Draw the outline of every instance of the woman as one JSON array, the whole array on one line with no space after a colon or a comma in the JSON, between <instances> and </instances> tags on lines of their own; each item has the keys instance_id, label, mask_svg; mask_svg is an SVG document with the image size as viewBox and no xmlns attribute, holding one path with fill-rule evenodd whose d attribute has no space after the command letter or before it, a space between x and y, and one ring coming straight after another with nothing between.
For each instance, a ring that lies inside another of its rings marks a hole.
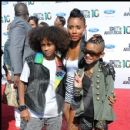
<instances>
[{"instance_id":1,"label":"woman","mask_svg":"<svg viewBox=\"0 0 130 130\"><path fill-rule=\"evenodd\" d=\"M78 68L78 63L79 59L82 54L82 52L81 51L85 43L84 39L82 38L83 36L84 30L85 32L86 26L85 18L84 16L80 10L75 8L70 13L70 15L67 22L67 28L70 38L71 42L70 43L69 48L65 56L64 60L64 64L66 68L67 72L66 87L65 101L64 108L64 113L68 126L68 130L75 130L79 129L73 124L73 119L75 112L71 106L71 105L73 98L73 88L74 74Z\"/></svg>"},{"instance_id":2,"label":"woman","mask_svg":"<svg viewBox=\"0 0 130 130\"><path fill-rule=\"evenodd\" d=\"M30 16L28 20L28 22L31 26L33 28L38 27L38 25L39 19L35 16Z\"/></svg>"},{"instance_id":3,"label":"woman","mask_svg":"<svg viewBox=\"0 0 130 130\"><path fill-rule=\"evenodd\" d=\"M73 124L74 114L75 116L75 111L72 106L73 96L73 89L74 75L75 73L78 69L78 64L80 60L83 56L83 50L85 46L86 40L84 37L84 35L87 35L83 32L86 32L86 22L85 18L83 14L79 9L75 8L70 12L70 15L67 22L67 30L71 41L67 52L64 56L64 64L66 68L67 73L66 86L65 100L64 107L64 115L67 122L68 128L68 130L78 130L78 128L77 126ZM113 105L115 101L115 98L110 97L109 100L111 105Z\"/></svg>"}]
</instances>

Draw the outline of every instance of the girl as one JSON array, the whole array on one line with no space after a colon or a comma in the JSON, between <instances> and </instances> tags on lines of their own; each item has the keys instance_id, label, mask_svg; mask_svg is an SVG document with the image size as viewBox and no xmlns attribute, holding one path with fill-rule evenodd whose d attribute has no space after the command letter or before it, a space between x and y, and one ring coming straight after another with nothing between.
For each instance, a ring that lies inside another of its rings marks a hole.
<instances>
[{"instance_id":1,"label":"girl","mask_svg":"<svg viewBox=\"0 0 130 130\"><path fill-rule=\"evenodd\" d=\"M101 35L97 34L94 35L88 40L85 46L83 59L79 62L79 65L82 69L79 70L76 74L74 81L74 99L75 103L74 106L76 109L75 119L75 123L79 124L81 130L92 130L94 127L94 130L106 130L107 128L107 124L113 121L114 119L114 115L113 110L111 105L109 105L109 99L108 101L109 96L114 97L114 87L115 73L114 69L110 64L103 62L102 57L103 59L105 45L104 41Z\"/></svg>"},{"instance_id":2,"label":"girl","mask_svg":"<svg viewBox=\"0 0 130 130\"><path fill-rule=\"evenodd\" d=\"M21 124L21 130L41 130L45 125L47 130L59 130L61 129L62 121L62 112L64 97L64 93L65 91L64 86L65 72L63 66L63 65L60 59L56 54L57 51L63 54L66 49L69 42L69 38L66 32L59 28L53 26L47 27L40 27L32 30L30 34L30 42L29 42L32 49L34 49L37 53L34 55L27 57L25 62L24 65L22 73L20 77L21 82L20 83L18 90L19 94L19 104L20 104L18 108L20 112L22 121Z\"/></svg>"}]
</instances>

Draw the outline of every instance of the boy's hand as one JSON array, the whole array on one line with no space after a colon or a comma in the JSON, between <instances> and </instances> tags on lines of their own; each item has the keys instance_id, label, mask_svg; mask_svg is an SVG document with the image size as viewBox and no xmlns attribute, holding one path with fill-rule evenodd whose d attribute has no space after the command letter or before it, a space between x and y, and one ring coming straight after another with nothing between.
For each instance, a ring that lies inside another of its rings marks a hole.
<instances>
[{"instance_id":1,"label":"boy's hand","mask_svg":"<svg viewBox=\"0 0 130 130\"><path fill-rule=\"evenodd\" d=\"M27 122L28 121L30 120L30 114L28 110L29 109L27 109L23 110L21 113L20 111L20 116L23 120Z\"/></svg>"}]
</instances>

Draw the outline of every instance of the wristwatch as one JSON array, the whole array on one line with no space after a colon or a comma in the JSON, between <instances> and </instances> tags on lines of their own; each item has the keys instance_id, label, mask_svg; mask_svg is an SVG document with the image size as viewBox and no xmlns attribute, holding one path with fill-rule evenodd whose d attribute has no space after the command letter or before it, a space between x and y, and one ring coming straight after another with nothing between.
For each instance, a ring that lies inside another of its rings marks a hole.
<instances>
[{"instance_id":1,"label":"wristwatch","mask_svg":"<svg viewBox=\"0 0 130 130\"><path fill-rule=\"evenodd\" d=\"M18 108L18 109L20 112L28 108L27 107L24 103L24 105L20 105Z\"/></svg>"}]
</instances>

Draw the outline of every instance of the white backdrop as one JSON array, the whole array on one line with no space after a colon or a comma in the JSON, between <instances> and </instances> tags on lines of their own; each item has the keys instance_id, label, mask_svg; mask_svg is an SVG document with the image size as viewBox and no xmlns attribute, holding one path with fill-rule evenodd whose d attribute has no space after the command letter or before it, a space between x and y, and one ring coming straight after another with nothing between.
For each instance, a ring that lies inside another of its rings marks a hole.
<instances>
[{"instance_id":1,"label":"white backdrop","mask_svg":"<svg viewBox=\"0 0 130 130\"><path fill-rule=\"evenodd\" d=\"M77 2L40 2L28 1L30 2L25 2L27 5L29 10L30 16L34 15L38 16L40 20L39 22L44 21L48 23L49 25L53 25L54 21L56 17L56 14L65 14L66 21L67 19L71 10L74 8L78 8L83 11L84 14L86 19L87 26L86 31L87 29L87 39L93 35L93 34L97 33L101 34L104 38L106 45L105 51L106 53L104 59L106 61L112 62L114 66L116 71L116 75L115 88L126 88L130 89L130 2ZM7 25L13 20L14 16L14 10L13 5L18 2L8 2L4 1L6 2L2 2L2 35L2 48L7 38Z\"/></svg>"}]
</instances>

